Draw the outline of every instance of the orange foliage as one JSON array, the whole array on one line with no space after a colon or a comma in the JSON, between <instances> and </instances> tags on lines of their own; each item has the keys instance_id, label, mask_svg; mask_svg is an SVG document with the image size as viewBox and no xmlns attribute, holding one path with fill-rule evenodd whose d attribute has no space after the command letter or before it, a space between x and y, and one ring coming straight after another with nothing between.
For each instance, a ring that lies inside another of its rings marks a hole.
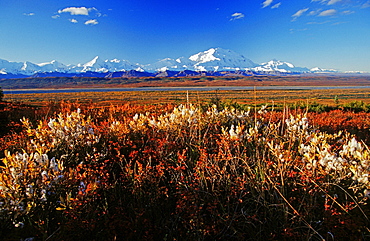
<instances>
[{"instance_id":1,"label":"orange foliage","mask_svg":"<svg viewBox=\"0 0 370 241\"><path fill-rule=\"evenodd\" d=\"M229 108L219 109L215 106L204 108L193 105L128 105L100 107L92 103L87 104L62 102L57 104L51 103L44 108L2 109L11 119L3 125L13 131L3 135L0 147L6 154L0 166L0 236L7 238L25 238L30 237L53 240L201 240L282 240L323 239L332 236L336 239L350 237L356 241L370 234L368 228L370 211L367 205L370 187L366 165L370 164L370 152L365 144L360 141L359 137L368 142L369 115L365 113L354 113L338 110L325 113L281 112L269 112L263 109L256 112L242 111ZM29 119L23 119L22 124L16 120L21 113ZM341 129L357 135L339 133Z\"/></svg>"}]
</instances>

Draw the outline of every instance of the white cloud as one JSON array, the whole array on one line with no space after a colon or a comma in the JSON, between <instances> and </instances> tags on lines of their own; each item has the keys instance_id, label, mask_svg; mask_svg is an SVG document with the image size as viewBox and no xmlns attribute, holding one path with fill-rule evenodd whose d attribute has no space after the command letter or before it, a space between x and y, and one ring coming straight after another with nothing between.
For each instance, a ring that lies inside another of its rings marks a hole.
<instances>
[{"instance_id":1,"label":"white cloud","mask_svg":"<svg viewBox=\"0 0 370 241\"><path fill-rule=\"evenodd\" d=\"M322 22L309 22L306 24L312 25L310 24L315 25L313 24L317 25L321 25L324 24L331 23L331 21L326 21Z\"/></svg>"},{"instance_id":2,"label":"white cloud","mask_svg":"<svg viewBox=\"0 0 370 241\"><path fill-rule=\"evenodd\" d=\"M316 15L320 13L322 10L323 9L319 9L311 11L307 14L310 16Z\"/></svg>"},{"instance_id":3,"label":"white cloud","mask_svg":"<svg viewBox=\"0 0 370 241\"><path fill-rule=\"evenodd\" d=\"M343 0L329 0L327 4L328 5L332 5L342 1Z\"/></svg>"},{"instance_id":4,"label":"white cloud","mask_svg":"<svg viewBox=\"0 0 370 241\"><path fill-rule=\"evenodd\" d=\"M273 0L266 0L262 3L263 7L261 8L265 8L272 4Z\"/></svg>"},{"instance_id":5,"label":"white cloud","mask_svg":"<svg viewBox=\"0 0 370 241\"><path fill-rule=\"evenodd\" d=\"M87 8L85 7L68 7L70 8L66 8L58 11L59 15L61 13L70 13L72 15L86 15L90 14L87 12L89 12Z\"/></svg>"},{"instance_id":6,"label":"white cloud","mask_svg":"<svg viewBox=\"0 0 370 241\"><path fill-rule=\"evenodd\" d=\"M88 20L83 24L88 25L97 25L98 23L99 22L95 19L90 19L92 20Z\"/></svg>"},{"instance_id":7,"label":"white cloud","mask_svg":"<svg viewBox=\"0 0 370 241\"><path fill-rule=\"evenodd\" d=\"M68 20L72 23L77 23L79 22L75 19L70 19Z\"/></svg>"},{"instance_id":8,"label":"white cloud","mask_svg":"<svg viewBox=\"0 0 370 241\"><path fill-rule=\"evenodd\" d=\"M333 5L340 2L343 2L343 0L311 0L311 2L320 2L321 4L328 5Z\"/></svg>"},{"instance_id":9,"label":"white cloud","mask_svg":"<svg viewBox=\"0 0 370 241\"><path fill-rule=\"evenodd\" d=\"M275 9L280 7L281 3L282 2L280 2L276 4L271 7L271 9Z\"/></svg>"},{"instance_id":10,"label":"white cloud","mask_svg":"<svg viewBox=\"0 0 370 241\"><path fill-rule=\"evenodd\" d=\"M69 8L65 8L58 11L59 14L64 13L70 13L72 15L83 15L88 16L90 11L98 11L97 9L93 7L94 8L78 7L67 7Z\"/></svg>"},{"instance_id":11,"label":"white cloud","mask_svg":"<svg viewBox=\"0 0 370 241\"><path fill-rule=\"evenodd\" d=\"M346 22L337 22L332 24L334 27L334 25L338 25L348 23Z\"/></svg>"},{"instance_id":12,"label":"white cloud","mask_svg":"<svg viewBox=\"0 0 370 241\"><path fill-rule=\"evenodd\" d=\"M355 13L355 11L347 10L345 11L343 11L342 14L347 15Z\"/></svg>"},{"instance_id":13,"label":"white cloud","mask_svg":"<svg viewBox=\"0 0 370 241\"><path fill-rule=\"evenodd\" d=\"M52 18L55 19L60 18L60 15L53 15Z\"/></svg>"},{"instance_id":14,"label":"white cloud","mask_svg":"<svg viewBox=\"0 0 370 241\"><path fill-rule=\"evenodd\" d=\"M292 33L306 31L309 29L307 28L303 28L305 29L290 29L290 33Z\"/></svg>"},{"instance_id":15,"label":"white cloud","mask_svg":"<svg viewBox=\"0 0 370 241\"><path fill-rule=\"evenodd\" d=\"M336 14L338 12L334 9L330 9L328 10L323 11L317 16L332 16Z\"/></svg>"},{"instance_id":16,"label":"white cloud","mask_svg":"<svg viewBox=\"0 0 370 241\"><path fill-rule=\"evenodd\" d=\"M244 18L246 16L242 13L237 12L237 13L232 14L231 17L233 17L229 20L231 21Z\"/></svg>"},{"instance_id":17,"label":"white cloud","mask_svg":"<svg viewBox=\"0 0 370 241\"><path fill-rule=\"evenodd\" d=\"M36 14L34 13L30 12L32 13L25 13L22 15L29 16L34 16Z\"/></svg>"},{"instance_id":18,"label":"white cloud","mask_svg":"<svg viewBox=\"0 0 370 241\"><path fill-rule=\"evenodd\" d=\"M309 8L305 8L305 9L298 10L295 14L292 15L294 21L299 17L303 15L303 14L309 10Z\"/></svg>"},{"instance_id":19,"label":"white cloud","mask_svg":"<svg viewBox=\"0 0 370 241\"><path fill-rule=\"evenodd\" d=\"M370 0L368 1L361 6L361 8L369 8L370 6Z\"/></svg>"}]
</instances>

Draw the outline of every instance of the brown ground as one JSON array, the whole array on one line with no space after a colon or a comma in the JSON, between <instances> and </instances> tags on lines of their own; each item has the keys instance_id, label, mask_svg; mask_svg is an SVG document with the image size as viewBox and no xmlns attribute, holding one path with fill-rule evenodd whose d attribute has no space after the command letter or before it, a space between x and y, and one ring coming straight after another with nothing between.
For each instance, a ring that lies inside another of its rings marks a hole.
<instances>
[{"instance_id":1,"label":"brown ground","mask_svg":"<svg viewBox=\"0 0 370 241\"><path fill-rule=\"evenodd\" d=\"M212 91L130 91L108 92L89 92L46 94L6 94L3 100L39 105L44 105L44 102L65 100L85 102L89 101L98 102L103 105L107 105L123 103L185 103L188 98L191 103L203 101L217 100L242 103L272 103L276 104L291 103L302 101L311 103L316 102L321 104L334 105L341 104L352 101L359 101L370 102L370 89L366 88L361 88L361 86L370 86L370 77L362 76L358 77L320 76L291 76L287 77L269 76L254 76L252 77L205 77L159 78L150 78L128 79L113 79L101 81L94 79L85 78L73 85L66 86L60 82L56 85L48 84L49 88L96 88L135 87L150 87L203 86L256 86L256 90L240 90L226 91L222 90ZM258 86L359 86L355 89L315 90L259 90Z\"/></svg>"}]
</instances>

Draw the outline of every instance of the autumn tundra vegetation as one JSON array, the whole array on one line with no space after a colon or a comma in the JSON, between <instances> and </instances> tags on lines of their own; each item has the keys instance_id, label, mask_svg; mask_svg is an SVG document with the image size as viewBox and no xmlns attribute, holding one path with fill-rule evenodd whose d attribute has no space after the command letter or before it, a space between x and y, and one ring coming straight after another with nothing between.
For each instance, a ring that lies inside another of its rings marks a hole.
<instances>
[{"instance_id":1,"label":"autumn tundra vegetation","mask_svg":"<svg viewBox=\"0 0 370 241\"><path fill-rule=\"evenodd\" d=\"M239 104L213 99L206 102L186 101L182 103L144 104L128 102L104 107L94 102L63 101L53 102L38 107L6 101L1 103L0 218L0 237L4 240L24 240L29 237L35 240L342 240L349 237L353 240L370 240L369 220L370 210L368 205L370 194L369 174L370 170L369 130L370 118L367 104L363 102L338 103L337 108L320 108L319 104L305 106L305 100L295 105L286 105L275 108L273 103L258 104L254 103Z\"/></svg>"}]
</instances>

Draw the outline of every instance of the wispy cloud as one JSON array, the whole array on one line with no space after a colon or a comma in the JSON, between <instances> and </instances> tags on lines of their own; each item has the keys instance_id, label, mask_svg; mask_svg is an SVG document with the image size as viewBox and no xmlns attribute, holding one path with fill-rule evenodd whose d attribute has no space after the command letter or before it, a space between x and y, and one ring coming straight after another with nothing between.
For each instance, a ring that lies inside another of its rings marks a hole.
<instances>
[{"instance_id":1,"label":"wispy cloud","mask_svg":"<svg viewBox=\"0 0 370 241\"><path fill-rule=\"evenodd\" d=\"M323 11L317 16L332 16L336 14L337 12L338 11L334 9L331 9Z\"/></svg>"},{"instance_id":2,"label":"wispy cloud","mask_svg":"<svg viewBox=\"0 0 370 241\"><path fill-rule=\"evenodd\" d=\"M57 19L60 18L60 15L53 15L52 17L53 19Z\"/></svg>"},{"instance_id":3,"label":"wispy cloud","mask_svg":"<svg viewBox=\"0 0 370 241\"><path fill-rule=\"evenodd\" d=\"M311 25L320 25L330 23L333 21L325 21L323 22L309 22L306 24Z\"/></svg>"},{"instance_id":4,"label":"wispy cloud","mask_svg":"<svg viewBox=\"0 0 370 241\"><path fill-rule=\"evenodd\" d=\"M30 13L23 13L24 16L34 16L36 14L32 12Z\"/></svg>"},{"instance_id":5,"label":"wispy cloud","mask_svg":"<svg viewBox=\"0 0 370 241\"><path fill-rule=\"evenodd\" d=\"M333 5L337 3L343 2L343 0L313 0L310 2L320 2L321 4L328 5Z\"/></svg>"},{"instance_id":6,"label":"wispy cloud","mask_svg":"<svg viewBox=\"0 0 370 241\"><path fill-rule=\"evenodd\" d=\"M280 7L281 3L282 2L280 2L276 4L271 7L271 9L275 9Z\"/></svg>"},{"instance_id":7,"label":"wispy cloud","mask_svg":"<svg viewBox=\"0 0 370 241\"><path fill-rule=\"evenodd\" d=\"M316 9L318 10L313 10L308 13L309 16L319 15L318 14L323 10L321 9Z\"/></svg>"},{"instance_id":8,"label":"wispy cloud","mask_svg":"<svg viewBox=\"0 0 370 241\"><path fill-rule=\"evenodd\" d=\"M233 14L231 16L230 22L231 21L244 18L246 16L242 13L238 12Z\"/></svg>"},{"instance_id":9,"label":"wispy cloud","mask_svg":"<svg viewBox=\"0 0 370 241\"><path fill-rule=\"evenodd\" d=\"M292 15L293 19L292 21L294 21L299 17L300 17L306 12L310 9L308 8L303 8L305 9L298 10L296 13Z\"/></svg>"},{"instance_id":10,"label":"wispy cloud","mask_svg":"<svg viewBox=\"0 0 370 241\"><path fill-rule=\"evenodd\" d=\"M88 20L83 24L88 25L97 25L98 23L99 22L95 19L90 19L92 20Z\"/></svg>"},{"instance_id":11,"label":"wispy cloud","mask_svg":"<svg viewBox=\"0 0 370 241\"><path fill-rule=\"evenodd\" d=\"M273 1L274 0L266 0L261 4L263 5L262 8L265 8L271 5Z\"/></svg>"},{"instance_id":12,"label":"wispy cloud","mask_svg":"<svg viewBox=\"0 0 370 241\"><path fill-rule=\"evenodd\" d=\"M349 15L355 13L355 11L347 10L345 11L343 11L342 14L347 15Z\"/></svg>"},{"instance_id":13,"label":"wispy cloud","mask_svg":"<svg viewBox=\"0 0 370 241\"><path fill-rule=\"evenodd\" d=\"M370 6L370 0L368 1L361 6L361 8L369 8Z\"/></svg>"},{"instance_id":14,"label":"wispy cloud","mask_svg":"<svg viewBox=\"0 0 370 241\"><path fill-rule=\"evenodd\" d=\"M318 2L322 4L325 4L326 0L311 0L311 2Z\"/></svg>"},{"instance_id":15,"label":"wispy cloud","mask_svg":"<svg viewBox=\"0 0 370 241\"><path fill-rule=\"evenodd\" d=\"M288 30L290 31L290 33L298 32L307 31L308 29L309 28L304 28L302 29L292 29Z\"/></svg>"},{"instance_id":16,"label":"wispy cloud","mask_svg":"<svg viewBox=\"0 0 370 241\"><path fill-rule=\"evenodd\" d=\"M79 22L75 19L70 19L68 20L72 23L77 23Z\"/></svg>"},{"instance_id":17,"label":"wispy cloud","mask_svg":"<svg viewBox=\"0 0 370 241\"><path fill-rule=\"evenodd\" d=\"M332 24L333 26L343 24L349 23L347 22L336 22Z\"/></svg>"},{"instance_id":18,"label":"wispy cloud","mask_svg":"<svg viewBox=\"0 0 370 241\"><path fill-rule=\"evenodd\" d=\"M341 0L329 0L327 3L327 5L332 5L343 1Z\"/></svg>"}]
</instances>

